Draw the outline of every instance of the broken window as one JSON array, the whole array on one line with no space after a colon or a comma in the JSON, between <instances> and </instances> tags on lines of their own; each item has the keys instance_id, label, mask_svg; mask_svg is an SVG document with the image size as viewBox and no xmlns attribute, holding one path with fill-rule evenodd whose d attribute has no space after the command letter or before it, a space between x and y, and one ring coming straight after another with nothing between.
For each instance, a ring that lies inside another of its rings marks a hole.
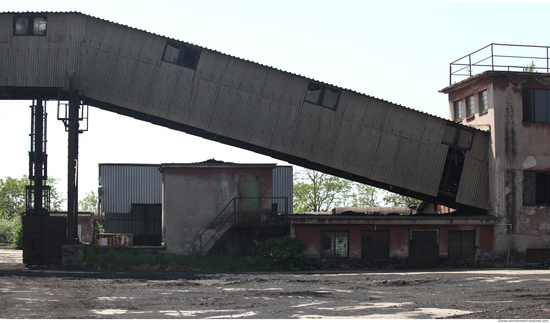
<instances>
[{"instance_id":1,"label":"broken window","mask_svg":"<svg viewBox=\"0 0 550 323\"><path fill-rule=\"evenodd\" d=\"M549 90L541 89L523 89L522 93L523 99L523 122L529 122L546 123L550 122L550 110L548 101L550 100L550 95Z\"/></svg>"},{"instance_id":2,"label":"broken window","mask_svg":"<svg viewBox=\"0 0 550 323\"><path fill-rule=\"evenodd\" d=\"M182 66L192 69L196 69L199 58L200 57L201 49L186 44L169 41L166 44L162 59L163 61Z\"/></svg>"},{"instance_id":3,"label":"broken window","mask_svg":"<svg viewBox=\"0 0 550 323\"><path fill-rule=\"evenodd\" d=\"M320 84L310 82L307 89L306 94L304 101L331 109L336 110L339 99L340 94L340 90Z\"/></svg>"},{"instance_id":4,"label":"broken window","mask_svg":"<svg viewBox=\"0 0 550 323\"><path fill-rule=\"evenodd\" d=\"M454 119L457 120L463 119L462 118L462 101L455 101L453 104Z\"/></svg>"},{"instance_id":5,"label":"broken window","mask_svg":"<svg viewBox=\"0 0 550 323\"><path fill-rule=\"evenodd\" d=\"M46 16L41 16L27 15L25 16L14 16L14 35L19 36L45 36L47 28L47 20Z\"/></svg>"},{"instance_id":6,"label":"broken window","mask_svg":"<svg viewBox=\"0 0 550 323\"><path fill-rule=\"evenodd\" d=\"M349 231L322 231L321 243L322 247L321 254L321 258L331 259L336 258L348 258L348 251Z\"/></svg>"},{"instance_id":7,"label":"broken window","mask_svg":"<svg viewBox=\"0 0 550 323\"><path fill-rule=\"evenodd\" d=\"M457 195L464 163L465 157L465 152L459 149L449 147L438 191L438 196L443 196L450 197L454 199Z\"/></svg>"},{"instance_id":8,"label":"broken window","mask_svg":"<svg viewBox=\"0 0 550 323\"><path fill-rule=\"evenodd\" d=\"M438 196L443 196L455 198L457 194L466 155L466 151L470 150L472 145L474 134L475 134L474 129L466 128L457 124L447 123L444 130L441 143L449 146L445 163L439 187Z\"/></svg>"},{"instance_id":9,"label":"broken window","mask_svg":"<svg viewBox=\"0 0 550 323\"><path fill-rule=\"evenodd\" d=\"M468 117L474 115L475 113L475 107L474 100L474 96L470 96L466 98L466 103L468 115Z\"/></svg>"},{"instance_id":10,"label":"broken window","mask_svg":"<svg viewBox=\"0 0 550 323\"><path fill-rule=\"evenodd\" d=\"M550 173L542 172L524 171L523 173L524 177L523 182L523 205L527 206L544 205L550 205Z\"/></svg>"},{"instance_id":11,"label":"broken window","mask_svg":"<svg viewBox=\"0 0 550 323\"><path fill-rule=\"evenodd\" d=\"M487 111L488 109L487 95L487 91L486 90L478 93L479 108L479 112L482 113Z\"/></svg>"},{"instance_id":12,"label":"broken window","mask_svg":"<svg viewBox=\"0 0 550 323\"><path fill-rule=\"evenodd\" d=\"M474 258L475 254L475 231L449 231L449 243L448 258Z\"/></svg>"}]
</instances>

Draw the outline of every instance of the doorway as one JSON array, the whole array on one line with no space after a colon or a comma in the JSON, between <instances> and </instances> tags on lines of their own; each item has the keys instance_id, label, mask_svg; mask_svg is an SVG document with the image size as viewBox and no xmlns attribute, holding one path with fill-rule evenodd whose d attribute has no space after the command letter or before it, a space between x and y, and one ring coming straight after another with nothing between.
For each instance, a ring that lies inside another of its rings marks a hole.
<instances>
[{"instance_id":1,"label":"doorway","mask_svg":"<svg viewBox=\"0 0 550 323\"><path fill-rule=\"evenodd\" d=\"M410 229L409 252L409 268L434 268L439 266L439 229Z\"/></svg>"},{"instance_id":2,"label":"doorway","mask_svg":"<svg viewBox=\"0 0 550 323\"><path fill-rule=\"evenodd\" d=\"M244 174L240 174L238 181L239 190L238 192L239 196L238 207L238 224L243 225L259 225L261 218L261 200L260 196L261 186L261 175Z\"/></svg>"}]
</instances>

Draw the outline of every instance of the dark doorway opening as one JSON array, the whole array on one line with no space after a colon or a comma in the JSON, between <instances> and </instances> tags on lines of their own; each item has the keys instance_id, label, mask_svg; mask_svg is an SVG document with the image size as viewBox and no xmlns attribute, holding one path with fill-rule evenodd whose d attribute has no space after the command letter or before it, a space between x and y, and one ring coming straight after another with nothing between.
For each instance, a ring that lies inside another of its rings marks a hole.
<instances>
[{"instance_id":1,"label":"dark doorway opening","mask_svg":"<svg viewBox=\"0 0 550 323\"><path fill-rule=\"evenodd\" d=\"M373 260L378 259L389 259L389 231L361 231L361 259L369 259Z\"/></svg>"},{"instance_id":2,"label":"dark doorway opening","mask_svg":"<svg viewBox=\"0 0 550 323\"><path fill-rule=\"evenodd\" d=\"M439 266L439 229L411 229L410 233L409 250L409 268L433 268Z\"/></svg>"}]
</instances>

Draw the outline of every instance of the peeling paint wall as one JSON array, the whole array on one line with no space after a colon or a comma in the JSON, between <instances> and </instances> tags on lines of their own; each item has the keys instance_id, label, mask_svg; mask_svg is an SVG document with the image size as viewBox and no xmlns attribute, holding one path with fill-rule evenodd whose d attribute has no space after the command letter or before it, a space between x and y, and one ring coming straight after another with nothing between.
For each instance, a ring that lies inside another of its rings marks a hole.
<instances>
[{"instance_id":1,"label":"peeling paint wall","mask_svg":"<svg viewBox=\"0 0 550 323\"><path fill-rule=\"evenodd\" d=\"M266 197L272 196L272 171L276 164L237 164L225 163L211 164L198 163L194 164L162 164L160 170L163 175L163 204L164 236L166 251L171 253L188 254L198 250L197 240L199 233L209 225L214 219L228 204L234 198L239 197L239 175L246 174L257 175L261 178L260 189L260 195ZM269 200L269 206L264 206L271 208L271 200Z\"/></svg>"},{"instance_id":2,"label":"peeling paint wall","mask_svg":"<svg viewBox=\"0 0 550 323\"><path fill-rule=\"evenodd\" d=\"M545 123L523 122L523 108L522 89L550 89L550 76L546 74L500 72L487 73L462 85L458 85L448 92L450 107L453 101L473 95L485 89L488 91L488 112L459 120L464 124L478 127L488 125L491 132L491 148L489 152L489 178L491 214L497 216L501 229L495 230L495 249L497 257L508 257L508 253L519 262L525 257L526 249L537 248L550 248L550 213L547 206L523 206L523 171L533 171L546 172L550 170L550 124ZM511 236L509 231L511 225Z\"/></svg>"},{"instance_id":3,"label":"peeling paint wall","mask_svg":"<svg viewBox=\"0 0 550 323\"><path fill-rule=\"evenodd\" d=\"M448 257L449 237L449 231L462 230L476 230L476 256L485 257L493 252L494 230L494 220L450 219L420 219L412 217L403 217L391 219L378 219L371 217L361 217L347 218L343 216L335 216L331 217L291 217L291 232L293 236L301 239L306 245L305 255L310 258L321 258L322 240L321 236L323 231L349 231L349 259L362 259L361 242L362 231L389 231L389 258L407 259L409 254L410 229L439 229L439 257Z\"/></svg>"}]
</instances>

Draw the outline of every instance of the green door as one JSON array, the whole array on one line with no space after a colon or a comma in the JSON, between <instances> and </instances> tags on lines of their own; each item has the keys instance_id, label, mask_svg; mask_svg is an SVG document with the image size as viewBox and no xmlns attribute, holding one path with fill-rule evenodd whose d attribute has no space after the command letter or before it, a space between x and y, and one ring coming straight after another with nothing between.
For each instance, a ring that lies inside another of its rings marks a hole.
<instances>
[{"instance_id":1,"label":"green door","mask_svg":"<svg viewBox=\"0 0 550 323\"><path fill-rule=\"evenodd\" d=\"M261 175L241 174L239 177L239 206L238 223L242 225L259 225L261 218L260 188L261 180Z\"/></svg>"}]
</instances>

